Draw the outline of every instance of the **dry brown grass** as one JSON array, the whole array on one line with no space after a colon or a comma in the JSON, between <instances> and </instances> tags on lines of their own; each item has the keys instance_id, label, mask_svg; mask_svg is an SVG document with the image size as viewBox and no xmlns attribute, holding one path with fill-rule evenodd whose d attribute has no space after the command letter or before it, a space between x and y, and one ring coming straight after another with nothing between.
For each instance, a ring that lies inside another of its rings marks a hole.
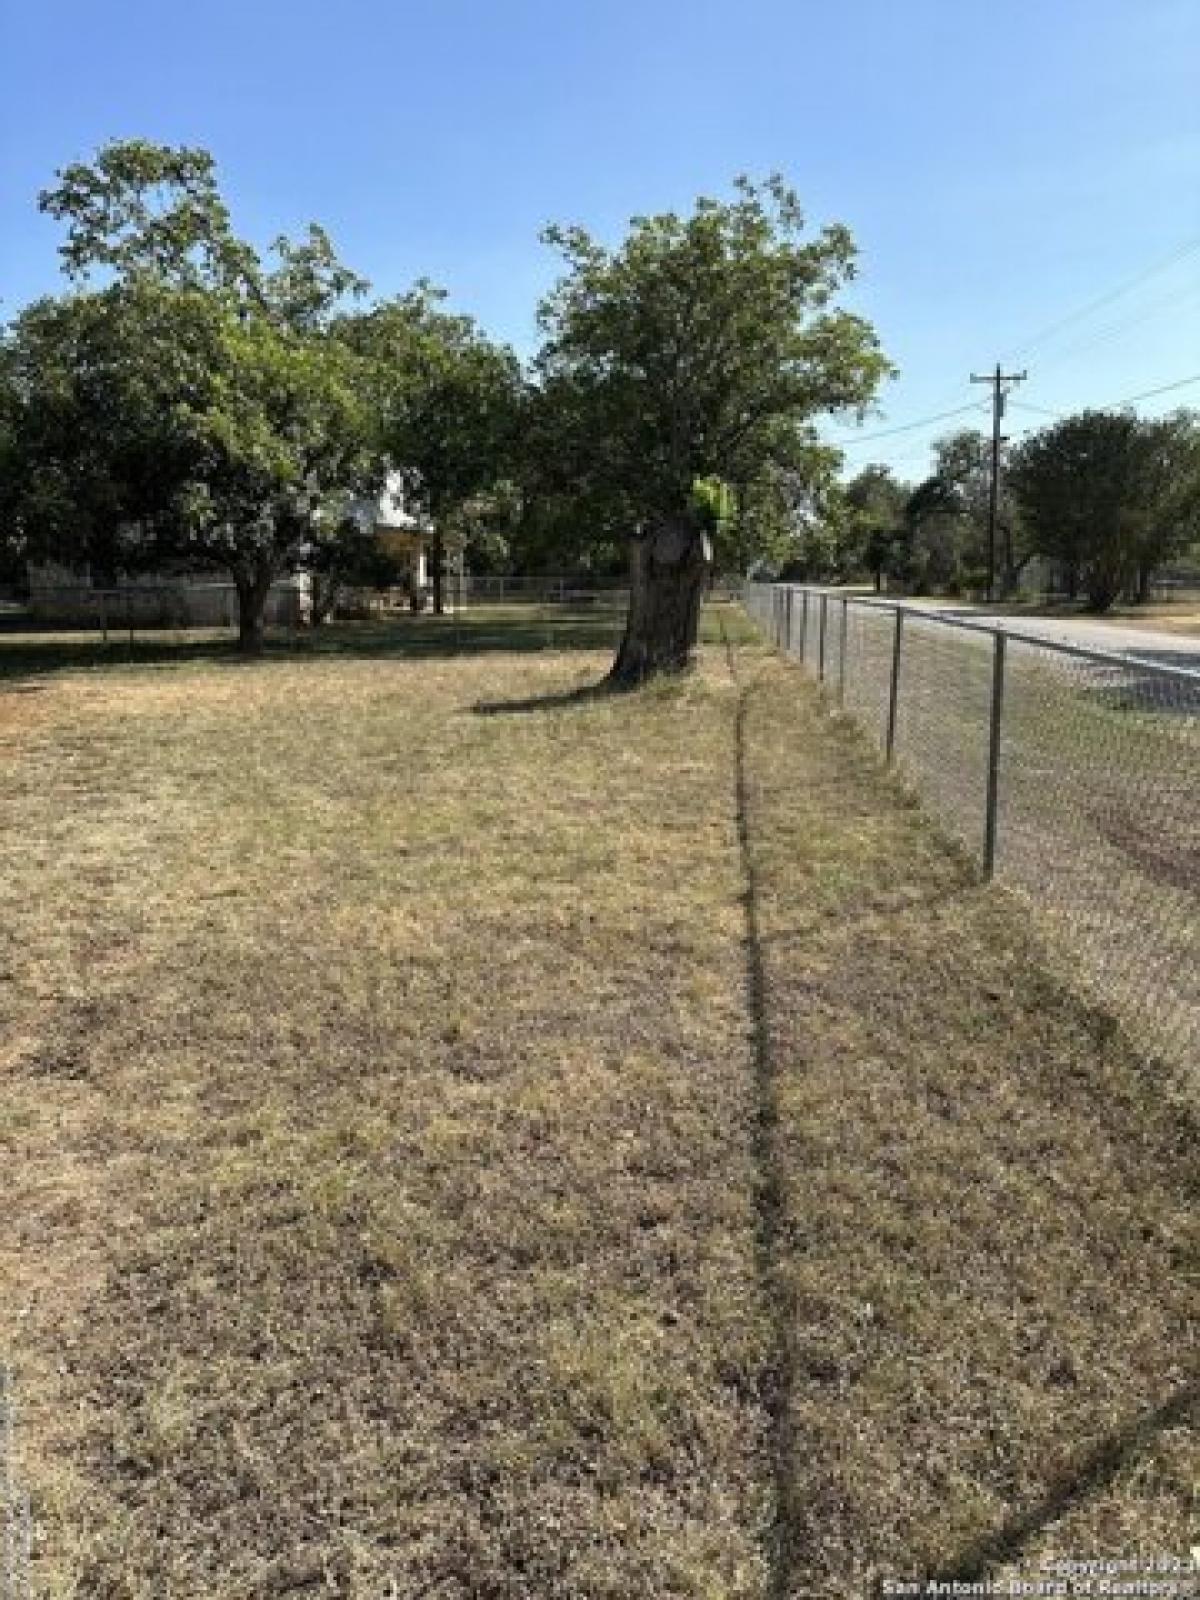
<instances>
[{"instance_id":1,"label":"dry brown grass","mask_svg":"<svg viewBox=\"0 0 1200 1600\"><path fill-rule=\"evenodd\" d=\"M583 652L291 660L56 677L39 695L0 695L0 1105L6 1227L0 1240L0 1345L24 1396L19 1467L35 1498L37 1594L103 1600L301 1595L475 1597L859 1597L882 1575L1020 1564L1032 1552L1185 1547L1198 1458L1185 1402L1123 1435L1195 1380L1194 1128L1118 1035L1047 972L1018 906L982 887L791 669L749 645L710 651L696 679L625 698L552 698L595 678L604 658ZM480 706L542 697L541 708L483 713Z\"/></svg>"}]
</instances>

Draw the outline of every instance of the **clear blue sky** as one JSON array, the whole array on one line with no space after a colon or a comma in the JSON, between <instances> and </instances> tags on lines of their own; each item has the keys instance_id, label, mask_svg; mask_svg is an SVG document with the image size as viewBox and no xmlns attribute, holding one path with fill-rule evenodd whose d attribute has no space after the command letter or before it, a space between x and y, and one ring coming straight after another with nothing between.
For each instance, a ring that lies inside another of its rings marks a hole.
<instances>
[{"instance_id":1,"label":"clear blue sky","mask_svg":"<svg viewBox=\"0 0 1200 1600\"><path fill-rule=\"evenodd\" d=\"M1024 353L1018 348L1045 327L1200 238L1200 0L730 0L202 0L0 0L0 315L57 285L57 228L35 211L35 195L57 168L115 137L138 136L211 148L240 228L260 242L318 219L350 262L387 293L425 274L448 287L454 304L527 353L533 341L533 308L555 267L537 232L548 219L578 221L611 240L633 212L686 207L698 192L722 192L735 173L781 170L798 189L813 221L845 220L862 248L854 303L872 318L901 373L863 434L985 398L966 378L1010 350L1031 370L1019 401L1057 410L1113 401L1200 371L1200 248ZM928 439L958 420L851 448L849 461L889 460L910 477L924 471ZM1200 400L1200 384L1147 403L1148 411ZM1037 412L1012 410L1012 429L1038 423Z\"/></svg>"}]
</instances>

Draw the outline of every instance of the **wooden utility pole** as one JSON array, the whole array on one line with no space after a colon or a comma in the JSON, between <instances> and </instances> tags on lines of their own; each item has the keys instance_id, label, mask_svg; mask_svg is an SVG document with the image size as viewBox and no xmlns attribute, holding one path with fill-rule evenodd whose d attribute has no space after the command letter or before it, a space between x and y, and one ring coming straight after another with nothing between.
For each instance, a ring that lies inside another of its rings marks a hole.
<instances>
[{"instance_id":1,"label":"wooden utility pole","mask_svg":"<svg viewBox=\"0 0 1200 1600\"><path fill-rule=\"evenodd\" d=\"M987 597L989 603L995 599L996 540L1000 468L1001 424L1004 412L1007 386L1026 380L1027 372L1005 374L998 362L993 373L983 375L971 374L971 381L989 383L993 389L993 424L989 494L988 531L988 574Z\"/></svg>"}]
</instances>

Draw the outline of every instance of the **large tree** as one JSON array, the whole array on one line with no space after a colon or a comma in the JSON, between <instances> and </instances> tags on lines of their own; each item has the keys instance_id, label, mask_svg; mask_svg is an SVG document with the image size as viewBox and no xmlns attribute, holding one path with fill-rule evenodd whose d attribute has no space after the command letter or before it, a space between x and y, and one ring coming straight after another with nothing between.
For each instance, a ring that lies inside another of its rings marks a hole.
<instances>
[{"instance_id":1,"label":"large tree","mask_svg":"<svg viewBox=\"0 0 1200 1600\"><path fill-rule=\"evenodd\" d=\"M153 531L192 476L199 460L186 403L209 391L218 331L202 300L190 295L162 296L151 282L110 286L102 292L36 301L18 317L6 336L14 398L6 498L9 524L25 557L90 568L93 577L110 583L117 571L138 569L152 557Z\"/></svg>"},{"instance_id":2,"label":"large tree","mask_svg":"<svg viewBox=\"0 0 1200 1600\"><path fill-rule=\"evenodd\" d=\"M579 227L552 227L545 236L565 257L566 272L539 310L545 341L536 366L542 389L556 399L565 423L555 444L578 482L588 483L609 506L625 508L631 540L631 599L625 634L610 676L616 684L634 684L654 672L679 672L691 664L710 552L706 526L694 492L698 480L717 478L744 490L776 475L806 471L815 445L814 420L823 412L862 411L888 368L869 324L833 303L854 271L855 250L847 229L834 225L807 239L797 197L778 177L761 184L739 179L733 201L700 200L686 218L671 214L635 218L622 245L609 250Z\"/></svg>"},{"instance_id":3,"label":"large tree","mask_svg":"<svg viewBox=\"0 0 1200 1600\"><path fill-rule=\"evenodd\" d=\"M25 522L29 538L68 558L106 566L196 561L225 568L238 590L242 649L261 650L266 596L278 575L311 561L314 550L344 536L350 500L383 477L383 451L371 418L363 363L333 331L347 296L364 288L316 226L301 241L278 239L268 260L233 233L207 152L126 140L106 147L92 163L67 167L41 199L42 208L68 226L61 254L76 292L29 309L12 332L19 374Z\"/></svg>"},{"instance_id":4,"label":"large tree","mask_svg":"<svg viewBox=\"0 0 1200 1600\"><path fill-rule=\"evenodd\" d=\"M1091 610L1104 611L1123 594L1142 593L1152 568L1194 539L1200 516L1200 468L1195 420L1186 414L1155 421L1140 420L1132 412L1090 411L1070 416L1030 436L1014 453L1009 478L1020 505L1032 549L1064 565L1072 585L1081 580Z\"/></svg>"}]
</instances>

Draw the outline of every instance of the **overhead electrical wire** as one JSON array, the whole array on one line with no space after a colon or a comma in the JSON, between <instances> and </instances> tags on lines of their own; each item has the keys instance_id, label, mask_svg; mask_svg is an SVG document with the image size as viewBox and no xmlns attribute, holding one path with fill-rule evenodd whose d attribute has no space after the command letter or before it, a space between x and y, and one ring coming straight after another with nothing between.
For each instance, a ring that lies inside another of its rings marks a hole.
<instances>
[{"instance_id":1,"label":"overhead electrical wire","mask_svg":"<svg viewBox=\"0 0 1200 1600\"><path fill-rule=\"evenodd\" d=\"M1081 306L1070 311L1046 326L1030 338L1003 352L1002 359L1009 360L1026 354L1051 338L1064 328L1089 316L1094 312L1112 303L1143 283L1200 250L1200 235L1182 243L1167 256L1146 267L1133 276Z\"/></svg>"},{"instance_id":2,"label":"overhead electrical wire","mask_svg":"<svg viewBox=\"0 0 1200 1600\"><path fill-rule=\"evenodd\" d=\"M1034 403L1016 399L1010 396L1007 403L1011 406L1021 410L1036 413L1055 418L1061 417L1066 414L1059 410L1039 405Z\"/></svg>"},{"instance_id":3,"label":"overhead electrical wire","mask_svg":"<svg viewBox=\"0 0 1200 1600\"><path fill-rule=\"evenodd\" d=\"M1049 323L1030 338L1002 353L1005 361L1024 354L1053 339L1061 331L1085 319L1161 273L1200 252L1200 235L1183 242L1168 254L1107 291ZM1193 298L1200 290L1200 285L1190 284L1151 305L1087 334L1047 357L1039 366L1051 365L1069 355L1114 339L1164 310L1170 309ZM969 412L989 409L978 401L939 412L915 420L861 435L841 434L827 441L845 451L934 425ZM1200 381L1200 373L1098 408L1109 409L1134 404ZM1009 404L1054 418L1065 414L1060 411L1011 398Z\"/></svg>"},{"instance_id":4,"label":"overhead electrical wire","mask_svg":"<svg viewBox=\"0 0 1200 1600\"><path fill-rule=\"evenodd\" d=\"M1126 317L1085 334L1039 360L1038 370L1043 371L1083 352L1124 337L1135 328L1165 312L1184 305L1200 296L1200 281L1185 286Z\"/></svg>"},{"instance_id":5,"label":"overhead electrical wire","mask_svg":"<svg viewBox=\"0 0 1200 1600\"><path fill-rule=\"evenodd\" d=\"M1200 382L1200 372L1188 377L1180 379L1106 405L1100 409L1115 409L1123 406L1130 405Z\"/></svg>"},{"instance_id":6,"label":"overhead electrical wire","mask_svg":"<svg viewBox=\"0 0 1200 1600\"><path fill-rule=\"evenodd\" d=\"M908 423L902 424L865 435L841 435L833 438L828 442L844 447L852 447L899 434L913 431L970 411L986 409L980 402L973 402Z\"/></svg>"}]
</instances>

